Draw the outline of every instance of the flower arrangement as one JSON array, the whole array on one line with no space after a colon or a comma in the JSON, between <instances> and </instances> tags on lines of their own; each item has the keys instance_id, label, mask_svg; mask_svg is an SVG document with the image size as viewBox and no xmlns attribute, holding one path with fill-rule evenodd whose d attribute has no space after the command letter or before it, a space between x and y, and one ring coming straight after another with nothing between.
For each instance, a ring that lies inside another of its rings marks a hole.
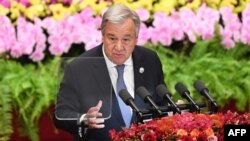
<instances>
[{"instance_id":1,"label":"flower arrangement","mask_svg":"<svg viewBox=\"0 0 250 141\"><path fill-rule=\"evenodd\" d=\"M229 111L225 113L208 114L202 113L197 114L195 113L190 113L176 114L172 116L164 117L160 119L154 119L143 124L132 124L131 129L124 129L118 132L114 130L110 130L109 135L113 141L141 141L139 140L148 141L169 141L167 140L176 141L224 141L224 131L223 126L226 124L231 124L235 125L242 124L250 124L250 113L246 113L240 114Z\"/></svg>"},{"instance_id":2,"label":"flower arrangement","mask_svg":"<svg viewBox=\"0 0 250 141\"><path fill-rule=\"evenodd\" d=\"M148 1L142 0L88 0L90 1L84 0L0 0L0 15L10 15L10 19L15 19L20 16L23 15L32 21L36 17L43 17L52 16L57 19L61 19L65 14L73 14L82 10L87 7L91 7L95 12L97 14L101 14L102 11L112 4L123 3L134 9L144 8L152 13L161 11L169 14L173 9L177 8L179 9L184 8L188 8L193 10L197 10L204 2L210 7L214 9L218 9L225 6L230 7L234 12L239 13L245 8L246 4L250 2L249 0L243 0L239 1L233 0L178 0L167 1L163 0L146 0Z\"/></svg>"},{"instance_id":3,"label":"flower arrangement","mask_svg":"<svg viewBox=\"0 0 250 141\"><path fill-rule=\"evenodd\" d=\"M99 29L101 20L101 16L97 16L92 8L86 8L80 12L73 15L69 15L58 21L51 17L47 17L43 19L37 18L32 22L23 17L18 17L14 26L12 22L7 16L0 16L0 55L5 54L13 58L18 58L24 55L28 55L30 59L36 62L43 60L45 56L45 51L48 50L53 55L60 56L65 53L67 53L73 44L85 43L85 50L92 48L101 42L101 34ZM182 41L187 39L189 42L194 43L200 40L210 40L218 36L219 36L221 44L227 49L235 47L236 43L242 43L248 45L250 44L250 38L248 34L250 31L249 25L250 13L250 7L249 3L242 13L241 19L228 7L223 7L218 11L208 7L205 3L202 6L198 8L196 12L190 9L184 8L178 11L172 11L169 15L163 12L156 12L153 16L153 20L150 21L150 14L148 10L141 8L136 10L142 20L138 42L138 44L143 45L150 43L154 45L160 44L164 46L170 46L175 41Z\"/></svg>"}]
</instances>

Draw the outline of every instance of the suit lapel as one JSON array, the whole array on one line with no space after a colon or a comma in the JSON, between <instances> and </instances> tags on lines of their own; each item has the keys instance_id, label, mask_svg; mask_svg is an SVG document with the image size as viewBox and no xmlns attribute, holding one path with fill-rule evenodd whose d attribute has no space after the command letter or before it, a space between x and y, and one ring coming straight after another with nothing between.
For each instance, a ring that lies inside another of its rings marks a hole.
<instances>
[{"instance_id":1,"label":"suit lapel","mask_svg":"<svg viewBox=\"0 0 250 141\"><path fill-rule=\"evenodd\" d=\"M90 57L88 58L93 60L90 60L92 65L91 71L95 72L91 74L93 74L93 78L96 80L98 87L96 88L102 88L100 89L104 92L108 92L111 93L112 87L111 82L107 68L104 57L103 56L102 51L102 47L100 46L97 47L96 56Z\"/></svg>"},{"instance_id":2,"label":"suit lapel","mask_svg":"<svg viewBox=\"0 0 250 141\"><path fill-rule=\"evenodd\" d=\"M140 73L140 68L141 70L144 69L145 69L143 58L142 56L141 58L141 54L139 54L136 48L138 47L135 47L135 49L132 55L133 60L134 72L134 82L135 80L134 84L135 90L139 87L144 85L144 73L141 71Z\"/></svg>"},{"instance_id":3,"label":"suit lapel","mask_svg":"<svg viewBox=\"0 0 250 141\"><path fill-rule=\"evenodd\" d=\"M93 77L95 78L97 83L98 83L98 87L96 88L101 88L102 91L110 94L111 96L110 103L111 115L112 117L110 118L115 118L120 124L121 125L125 126L125 122L123 120L121 112L115 93L114 89L112 86L111 80L109 74L106 63L105 64L105 60L103 57L102 48L100 47L97 51L97 56L100 56L104 59L99 59L96 61L92 61L94 62L92 66L92 70L94 75ZM105 100L104 102L106 102ZM110 89L107 89L108 88Z\"/></svg>"},{"instance_id":4,"label":"suit lapel","mask_svg":"<svg viewBox=\"0 0 250 141\"><path fill-rule=\"evenodd\" d=\"M99 57L101 58L96 57L98 58L92 58L91 63L91 68L93 79L95 80L96 84L96 88L101 90L99 90L100 93L96 95L99 95L98 98L103 100L103 104L102 109L103 109L102 111L106 113L103 113L103 115L105 118L111 116L112 106L112 86L110 78L108 72L105 62L104 58Z\"/></svg>"},{"instance_id":5,"label":"suit lapel","mask_svg":"<svg viewBox=\"0 0 250 141\"><path fill-rule=\"evenodd\" d=\"M141 86L145 86L145 82L144 80L145 76L143 75L145 75L144 70L145 72L145 65L144 60L142 54L141 55L139 51L138 53L137 47L138 46L136 46L134 51L132 55L133 60L134 72L134 100L136 104L139 108L142 107L144 107L145 104L141 99L136 93L136 89ZM133 114L132 121L136 121L136 116L137 115Z\"/></svg>"},{"instance_id":6,"label":"suit lapel","mask_svg":"<svg viewBox=\"0 0 250 141\"><path fill-rule=\"evenodd\" d=\"M136 46L134 51L132 55L133 59L134 73L134 88L136 93L136 89L141 86L145 86L145 82L144 77L145 79L145 72L144 74L145 69L145 65L144 60L142 54L139 53L137 49L138 47ZM135 102L139 102L139 103L136 104L140 104L140 102L140 98L135 92Z\"/></svg>"},{"instance_id":7,"label":"suit lapel","mask_svg":"<svg viewBox=\"0 0 250 141\"><path fill-rule=\"evenodd\" d=\"M112 87L111 82L108 72L105 62L104 58L98 57L97 58L93 58L94 60L92 61L93 65L92 66L92 71L95 72L91 74L93 74L93 78L97 80L96 81L99 87L97 88L101 88L101 90L105 92L110 91L111 93Z\"/></svg>"}]
</instances>

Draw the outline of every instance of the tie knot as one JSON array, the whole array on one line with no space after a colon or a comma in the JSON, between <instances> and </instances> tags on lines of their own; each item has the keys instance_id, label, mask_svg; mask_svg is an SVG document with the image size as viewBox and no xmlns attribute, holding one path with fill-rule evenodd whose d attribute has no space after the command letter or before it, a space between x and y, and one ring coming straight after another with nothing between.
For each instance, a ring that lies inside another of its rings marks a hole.
<instances>
[{"instance_id":1,"label":"tie knot","mask_svg":"<svg viewBox=\"0 0 250 141\"><path fill-rule=\"evenodd\" d=\"M125 65L123 64L121 65L117 65L116 67L118 74L118 75L122 75L123 74Z\"/></svg>"}]
</instances>

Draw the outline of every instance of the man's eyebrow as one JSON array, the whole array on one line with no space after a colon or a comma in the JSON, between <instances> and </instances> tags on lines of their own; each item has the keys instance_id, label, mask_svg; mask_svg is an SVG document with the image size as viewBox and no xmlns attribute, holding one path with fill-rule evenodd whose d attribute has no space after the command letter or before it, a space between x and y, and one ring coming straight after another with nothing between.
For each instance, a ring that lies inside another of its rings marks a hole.
<instances>
[{"instance_id":1,"label":"man's eyebrow","mask_svg":"<svg viewBox=\"0 0 250 141\"><path fill-rule=\"evenodd\" d=\"M132 35L131 34L127 34L123 37L132 37Z\"/></svg>"},{"instance_id":2,"label":"man's eyebrow","mask_svg":"<svg viewBox=\"0 0 250 141\"><path fill-rule=\"evenodd\" d=\"M115 35L111 33L107 33L107 36L117 37ZM128 38L126 37L132 37L132 35L131 34L127 34L122 37Z\"/></svg>"},{"instance_id":3,"label":"man's eyebrow","mask_svg":"<svg viewBox=\"0 0 250 141\"><path fill-rule=\"evenodd\" d=\"M107 33L108 36L115 36L115 35L111 33Z\"/></svg>"}]
</instances>

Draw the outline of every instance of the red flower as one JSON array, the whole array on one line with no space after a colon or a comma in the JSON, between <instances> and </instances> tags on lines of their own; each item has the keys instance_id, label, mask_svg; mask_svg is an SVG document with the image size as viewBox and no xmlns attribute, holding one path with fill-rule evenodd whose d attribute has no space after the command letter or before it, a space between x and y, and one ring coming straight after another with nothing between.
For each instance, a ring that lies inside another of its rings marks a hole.
<instances>
[{"instance_id":1,"label":"red flower","mask_svg":"<svg viewBox=\"0 0 250 141\"><path fill-rule=\"evenodd\" d=\"M205 133L202 133L200 134L199 135L197 138L197 141L207 141L207 137Z\"/></svg>"},{"instance_id":2,"label":"red flower","mask_svg":"<svg viewBox=\"0 0 250 141\"><path fill-rule=\"evenodd\" d=\"M237 113L233 113L229 111L228 113L206 114L186 113L173 115L173 116L164 117L159 119L153 119L143 124L133 124L130 129L124 129L121 131L110 130L109 135L113 141L131 141L135 140L152 141L161 141L165 140L182 141L194 141L192 140L201 141L224 141L224 127L223 129L224 124L250 124L250 114L248 113L241 114Z\"/></svg>"},{"instance_id":3,"label":"red flower","mask_svg":"<svg viewBox=\"0 0 250 141\"><path fill-rule=\"evenodd\" d=\"M207 140L208 141L217 141L218 139L216 136L212 135L208 137Z\"/></svg>"},{"instance_id":4,"label":"red flower","mask_svg":"<svg viewBox=\"0 0 250 141\"><path fill-rule=\"evenodd\" d=\"M144 141L157 141L157 139L153 131L149 131L151 132L148 132L142 135L141 139Z\"/></svg>"},{"instance_id":5,"label":"red flower","mask_svg":"<svg viewBox=\"0 0 250 141\"><path fill-rule=\"evenodd\" d=\"M181 141L193 141L193 137L189 136L182 136L181 139Z\"/></svg>"}]
</instances>

